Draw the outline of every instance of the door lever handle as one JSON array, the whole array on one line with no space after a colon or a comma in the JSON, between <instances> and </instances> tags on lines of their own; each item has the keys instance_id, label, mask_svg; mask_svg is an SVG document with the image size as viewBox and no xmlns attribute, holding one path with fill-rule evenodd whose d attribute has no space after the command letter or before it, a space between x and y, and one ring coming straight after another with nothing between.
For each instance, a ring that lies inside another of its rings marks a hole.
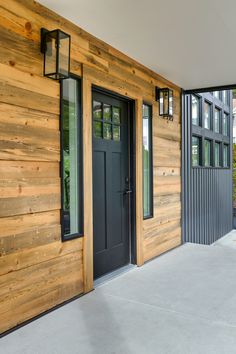
<instances>
[{"instance_id":1,"label":"door lever handle","mask_svg":"<svg viewBox=\"0 0 236 354\"><path fill-rule=\"evenodd\" d=\"M132 190L127 189L124 191L124 195L128 195L132 193Z\"/></svg>"}]
</instances>

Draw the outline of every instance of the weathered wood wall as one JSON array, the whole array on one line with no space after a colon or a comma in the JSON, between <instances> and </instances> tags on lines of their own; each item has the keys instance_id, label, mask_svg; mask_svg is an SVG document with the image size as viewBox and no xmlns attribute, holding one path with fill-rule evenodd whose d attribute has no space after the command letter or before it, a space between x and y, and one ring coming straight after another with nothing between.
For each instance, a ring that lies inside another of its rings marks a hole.
<instances>
[{"instance_id":1,"label":"weathered wood wall","mask_svg":"<svg viewBox=\"0 0 236 354\"><path fill-rule=\"evenodd\" d=\"M91 103L91 85L95 84L134 99L136 104L136 125L137 141L136 154L138 191L142 191L142 100L153 105L154 195L154 218L142 221L142 194L137 195L137 253L139 265L151 258L180 244L181 240L180 217L180 188L180 89L156 74L52 12L31 0L0 0L0 246L0 333L80 293L90 291L93 285L92 274L92 213L91 134L90 115ZM82 77L84 92L84 139L86 146L83 153L86 160L84 192L85 196L84 238L62 243L60 232L60 187L59 164L60 157L59 130L59 83L43 77L43 58L40 52L40 27L51 29L60 28L72 35L71 71ZM168 122L158 117L158 106L154 99L154 85L173 87L175 98L174 122Z\"/></svg>"}]
</instances>

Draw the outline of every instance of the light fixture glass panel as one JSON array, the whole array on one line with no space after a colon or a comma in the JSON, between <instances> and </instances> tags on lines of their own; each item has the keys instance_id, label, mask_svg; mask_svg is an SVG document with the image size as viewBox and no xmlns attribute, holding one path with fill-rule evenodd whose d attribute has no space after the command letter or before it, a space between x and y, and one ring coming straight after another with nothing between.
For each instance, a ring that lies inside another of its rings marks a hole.
<instances>
[{"instance_id":1,"label":"light fixture glass panel","mask_svg":"<svg viewBox=\"0 0 236 354\"><path fill-rule=\"evenodd\" d=\"M59 37L58 48L59 53L58 58L59 59L58 66L58 73L60 76L60 78L65 77L67 77L69 74L69 62L70 56L69 58L70 48L70 37L69 37L63 33L64 32L59 31L58 36Z\"/></svg>"}]
</instances>

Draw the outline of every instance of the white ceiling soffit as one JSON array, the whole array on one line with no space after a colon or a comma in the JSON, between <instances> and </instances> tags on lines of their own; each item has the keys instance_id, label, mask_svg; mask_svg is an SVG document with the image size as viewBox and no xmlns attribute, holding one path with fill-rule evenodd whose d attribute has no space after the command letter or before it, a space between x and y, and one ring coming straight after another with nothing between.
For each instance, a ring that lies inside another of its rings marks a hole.
<instances>
[{"instance_id":1,"label":"white ceiling soffit","mask_svg":"<svg viewBox=\"0 0 236 354\"><path fill-rule=\"evenodd\" d=\"M40 0L39 2L76 24L95 36L113 46L159 74L185 89L192 89L225 85L236 84L236 27L235 23L236 7L236 0L127 0Z\"/></svg>"}]
</instances>

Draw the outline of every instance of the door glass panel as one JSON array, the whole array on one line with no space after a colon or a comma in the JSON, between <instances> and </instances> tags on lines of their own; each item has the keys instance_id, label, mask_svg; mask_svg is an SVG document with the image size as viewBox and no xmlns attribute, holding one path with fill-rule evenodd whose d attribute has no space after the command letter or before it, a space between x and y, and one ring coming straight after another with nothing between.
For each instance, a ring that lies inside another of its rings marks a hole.
<instances>
[{"instance_id":1,"label":"door glass panel","mask_svg":"<svg viewBox=\"0 0 236 354\"><path fill-rule=\"evenodd\" d=\"M101 120L102 118L102 104L101 102L93 101L93 118L96 119Z\"/></svg>"},{"instance_id":2,"label":"door glass panel","mask_svg":"<svg viewBox=\"0 0 236 354\"><path fill-rule=\"evenodd\" d=\"M107 104L104 104L103 107L103 111L104 121L111 121L111 106Z\"/></svg>"},{"instance_id":3,"label":"door glass panel","mask_svg":"<svg viewBox=\"0 0 236 354\"><path fill-rule=\"evenodd\" d=\"M94 136L97 138L102 138L102 122L94 121Z\"/></svg>"},{"instance_id":4,"label":"door glass panel","mask_svg":"<svg viewBox=\"0 0 236 354\"><path fill-rule=\"evenodd\" d=\"M113 125L113 140L118 141L120 141L120 126Z\"/></svg>"},{"instance_id":5,"label":"door glass panel","mask_svg":"<svg viewBox=\"0 0 236 354\"><path fill-rule=\"evenodd\" d=\"M205 102L204 105L204 126L206 129L210 129L211 127L210 121L211 117L211 105L207 102Z\"/></svg>"},{"instance_id":6,"label":"door glass panel","mask_svg":"<svg viewBox=\"0 0 236 354\"><path fill-rule=\"evenodd\" d=\"M120 124L120 108L118 107L113 107L113 123Z\"/></svg>"},{"instance_id":7,"label":"door glass panel","mask_svg":"<svg viewBox=\"0 0 236 354\"><path fill-rule=\"evenodd\" d=\"M193 95L192 96L192 124L195 125L199 125L199 98Z\"/></svg>"},{"instance_id":8,"label":"door glass panel","mask_svg":"<svg viewBox=\"0 0 236 354\"><path fill-rule=\"evenodd\" d=\"M104 123L104 139L111 139L112 134L111 133L111 124L107 123Z\"/></svg>"}]
</instances>

